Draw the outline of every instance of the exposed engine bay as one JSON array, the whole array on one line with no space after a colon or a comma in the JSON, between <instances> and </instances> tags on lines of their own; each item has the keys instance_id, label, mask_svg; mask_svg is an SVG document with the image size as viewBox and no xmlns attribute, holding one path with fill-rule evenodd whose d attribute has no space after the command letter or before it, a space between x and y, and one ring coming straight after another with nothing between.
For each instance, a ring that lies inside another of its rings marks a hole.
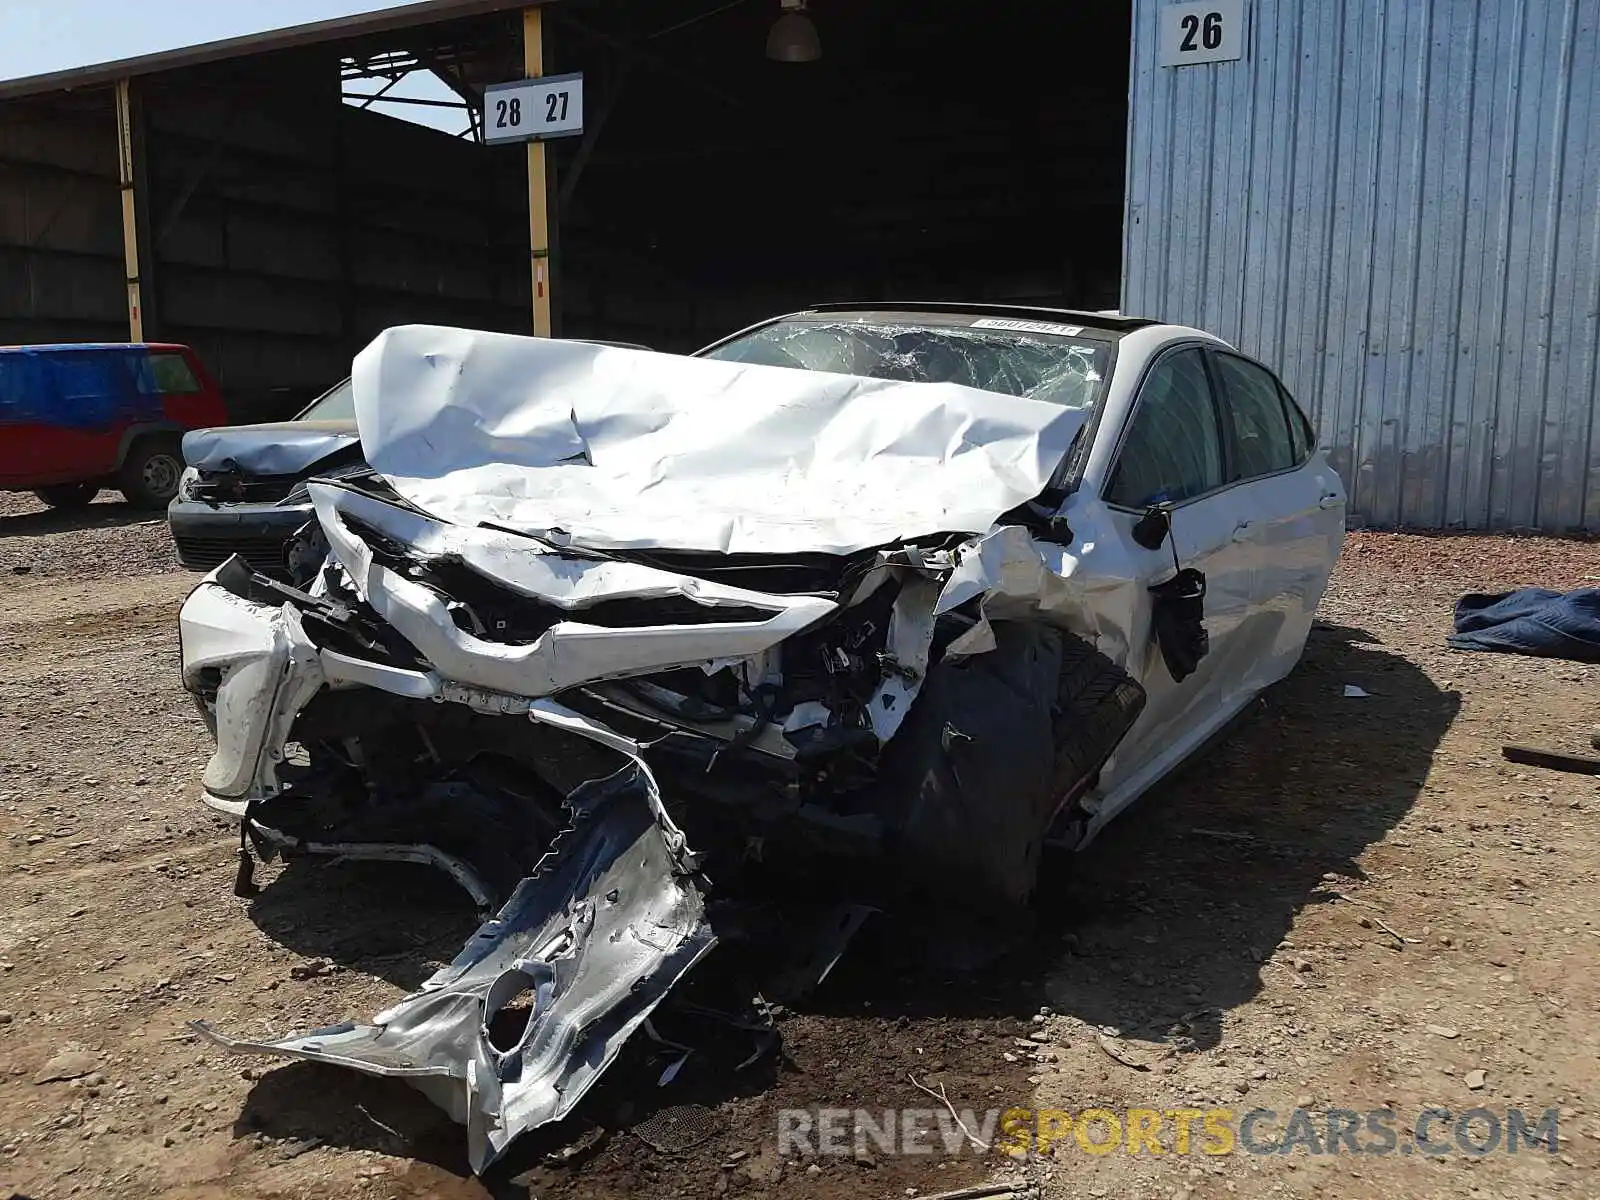
<instances>
[{"instance_id":1,"label":"exposed engine bay","mask_svg":"<svg viewBox=\"0 0 1600 1200\"><path fill-rule=\"evenodd\" d=\"M1063 740L1060 677L1070 659L1116 669L1070 634L1047 627L985 626L976 598L934 614L962 538L850 555L771 560L615 552L596 558L546 550L547 569L630 567L722 587L714 605L676 593L599 600L578 610L587 628L692 639L699 630L729 638L729 626L763 629L822 613L811 625L746 657L593 680L552 693L565 708L636 743L663 781L668 810L696 809L696 841L732 867L806 871L815 853L867 860L873 890L927 884L942 893L954 868L969 880L968 903L1024 904L1032 874L1016 863L973 873L962 857L992 858L1003 829L941 847L948 820L914 792L929 766L895 744L905 722L936 725L941 754L953 754L967 726L991 724L1028 747L1027 760L1049 759ZM501 902L565 823L566 799L583 785L620 768L615 753L559 728L506 720L529 712L532 698L440 678L430 660L372 608L336 555L303 590L254 573L239 559L216 573L214 587L246 605L292 609L302 637L354 677L381 666L373 689L325 679L285 725L290 752L271 767L272 780L207 778L211 797L245 807L260 845L323 846L347 856L355 844L427 844L429 861L445 864L484 908ZM371 555L370 564L426 592L460 634L509 651L533 648L571 615L548 601L517 593L473 569L471 551L422 558L351 511L426 522L375 477L315 486L337 532ZM995 778L986 821L1000 823L1013 803L1020 808L1019 845L998 858L1036 857L1041 829L1091 782L1097 763L1074 759L1046 778ZM1003 659L1042 663L1030 694L990 696L960 649L981 628ZM223 696L220 668L186 664L186 678L211 719ZM1138 685L1127 679L1121 703L1129 724L1138 713ZM913 705L930 676L937 680L937 705ZM928 740L914 727L903 744Z\"/></svg>"}]
</instances>

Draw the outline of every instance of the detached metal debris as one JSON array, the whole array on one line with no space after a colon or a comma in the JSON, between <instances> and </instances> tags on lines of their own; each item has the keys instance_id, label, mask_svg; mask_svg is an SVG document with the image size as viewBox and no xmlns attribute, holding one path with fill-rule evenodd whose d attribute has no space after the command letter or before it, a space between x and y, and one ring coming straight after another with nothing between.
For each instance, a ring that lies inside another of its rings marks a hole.
<instances>
[{"instance_id":1,"label":"detached metal debris","mask_svg":"<svg viewBox=\"0 0 1600 1200\"><path fill-rule=\"evenodd\" d=\"M448 872L489 915L454 963L370 1024L341 1024L282 1041L222 1043L408 1079L467 1126L473 1167L483 1171L519 1133L567 1115L677 982L719 941L712 911L754 896L801 896L834 912L809 961L790 973L797 990L823 979L868 912L916 897L995 915L1028 903L1047 836L1080 845L1297 659L1342 537L1342 493L1314 450L1260 493L1246 482L1191 505L1159 497L1131 510L1103 497L1149 364L1175 347L1228 348L1198 332L1088 316L1082 324L891 312L854 325L833 313L780 336L770 327L697 358L424 327L390 330L356 360L352 387L368 471L308 485L316 514L295 558L321 567L288 585L232 559L195 589L181 615L184 679L218 740L204 777L206 803L241 822L241 863L286 852L422 861ZM981 379L1012 394L926 379L934 361L946 377ZM852 347L851 373L829 373L841 347Z\"/></svg>"},{"instance_id":2,"label":"detached metal debris","mask_svg":"<svg viewBox=\"0 0 1600 1200\"><path fill-rule=\"evenodd\" d=\"M578 788L567 805L572 822L556 836L534 872L518 886L497 914L478 929L454 962L424 983L420 991L361 1026L346 1023L280 1042L263 1043L227 1038L200 1021L194 1027L232 1050L249 1050L356 1068L367 1073L407 1079L468 1128L470 1162L479 1172L501 1153L517 1133L567 1115L671 988L715 943L695 874L695 858L662 807L655 781L641 758L615 775ZM536 709L538 718L582 729L584 720L553 705Z\"/></svg>"}]
</instances>

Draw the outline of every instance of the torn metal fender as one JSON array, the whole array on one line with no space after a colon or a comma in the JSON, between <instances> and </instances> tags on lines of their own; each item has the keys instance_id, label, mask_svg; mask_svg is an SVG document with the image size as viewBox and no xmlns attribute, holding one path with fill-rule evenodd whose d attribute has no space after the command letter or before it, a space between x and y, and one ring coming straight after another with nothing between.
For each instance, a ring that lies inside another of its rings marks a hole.
<instances>
[{"instance_id":1,"label":"torn metal fender","mask_svg":"<svg viewBox=\"0 0 1600 1200\"><path fill-rule=\"evenodd\" d=\"M886 744L900 728L923 684L929 665L935 626L935 608L940 595L940 583L927 577L907 574L891 614L885 658L886 674L868 703L868 716L878 742Z\"/></svg>"},{"instance_id":2,"label":"torn metal fender","mask_svg":"<svg viewBox=\"0 0 1600 1200\"><path fill-rule=\"evenodd\" d=\"M203 672L219 672L215 704L216 749L203 772L206 794L234 802L276 790L275 763L279 761L295 715L326 681L319 650L305 633L299 613L289 604L274 608L244 600L217 583L215 571L190 595L183 608L183 670L186 685L193 690Z\"/></svg>"},{"instance_id":3,"label":"torn metal fender","mask_svg":"<svg viewBox=\"0 0 1600 1200\"><path fill-rule=\"evenodd\" d=\"M202 690L204 677L211 671L217 675L213 720L217 746L203 774L205 803L226 815L242 819L247 801L279 793L277 773L294 721L303 707L322 687L368 686L417 699L444 698L446 686L435 673L409 670L354 658L315 646L304 630L301 614L292 604L267 605L240 597L217 579L226 566L210 573L189 595L180 612L180 639L184 684L192 693Z\"/></svg>"},{"instance_id":4,"label":"torn metal fender","mask_svg":"<svg viewBox=\"0 0 1600 1200\"><path fill-rule=\"evenodd\" d=\"M1042 619L1086 639L1120 666L1128 661L1125 621L1116 619L1117 608L1096 592L1108 583L1082 570L1082 551L1035 538L1026 527L1009 524L958 548L954 567L933 608L936 617L977 599L981 619L946 648L946 656L956 658L988 652L995 648L992 620Z\"/></svg>"},{"instance_id":5,"label":"torn metal fender","mask_svg":"<svg viewBox=\"0 0 1600 1200\"><path fill-rule=\"evenodd\" d=\"M199 1022L194 1028L228 1048L344 1066L375 1075L407 1079L468 1128L469 1163L481 1174L519 1134L568 1115L677 981L714 946L692 854L663 808L657 783L631 741L559 705L542 701L528 716L617 748L631 760L617 773L578 788L569 799L572 822L497 914L478 929L452 963L368 1025L340 1024L274 1043L232 1039Z\"/></svg>"}]
</instances>

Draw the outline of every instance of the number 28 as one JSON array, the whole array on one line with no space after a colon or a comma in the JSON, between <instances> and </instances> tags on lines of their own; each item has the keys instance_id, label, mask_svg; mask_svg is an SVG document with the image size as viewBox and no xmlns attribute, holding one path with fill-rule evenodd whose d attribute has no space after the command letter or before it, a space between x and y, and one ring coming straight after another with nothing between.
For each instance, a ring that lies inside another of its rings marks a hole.
<instances>
[{"instance_id":1,"label":"number 28","mask_svg":"<svg viewBox=\"0 0 1600 1200\"><path fill-rule=\"evenodd\" d=\"M1223 13L1213 11L1205 14L1203 19L1195 14L1185 14L1179 22L1185 33L1179 47L1180 51L1187 52L1194 51L1202 47L1208 50L1217 49L1221 44L1223 33Z\"/></svg>"},{"instance_id":2,"label":"number 28","mask_svg":"<svg viewBox=\"0 0 1600 1200\"><path fill-rule=\"evenodd\" d=\"M515 128L521 126L522 116L522 106L520 98L513 97L509 100L497 100L496 105L496 128Z\"/></svg>"}]
</instances>

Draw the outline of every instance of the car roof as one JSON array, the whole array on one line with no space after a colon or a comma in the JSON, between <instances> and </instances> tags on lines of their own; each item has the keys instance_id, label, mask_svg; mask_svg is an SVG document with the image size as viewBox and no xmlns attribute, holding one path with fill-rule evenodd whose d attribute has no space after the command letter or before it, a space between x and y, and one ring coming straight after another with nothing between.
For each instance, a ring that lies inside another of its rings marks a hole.
<instances>
[{"instance_id":1,"label":"car roof","mask_svg":"<svg viewBox=\"0 0 1600 1200\"><path fill-rule=\"evenodd\" d=\"M154 342L133 343L63 343L39 344L0 345L0 352L53 352L76 351L109 351L146 350L164 352L180 352L188 350L187 346L179 344Z\"/></svg>"},{"instance_id":2,"label":"car roof","mask_svg":"<svg viewBox=\"0 0 1600 1200\"><path fill-rule=\"evenodd\" d=\"M835 302L816 304L787 316L800 316L812 314L892 312L899 313L925 313L931 315L969 315L1058 322L1068 318L1072 324L1115 332L1120 334L1163 323L1152 319L1104 312L1039 306L983 302L925 301L883 301L879 302Z\"/></svg>"}]
</instances>

